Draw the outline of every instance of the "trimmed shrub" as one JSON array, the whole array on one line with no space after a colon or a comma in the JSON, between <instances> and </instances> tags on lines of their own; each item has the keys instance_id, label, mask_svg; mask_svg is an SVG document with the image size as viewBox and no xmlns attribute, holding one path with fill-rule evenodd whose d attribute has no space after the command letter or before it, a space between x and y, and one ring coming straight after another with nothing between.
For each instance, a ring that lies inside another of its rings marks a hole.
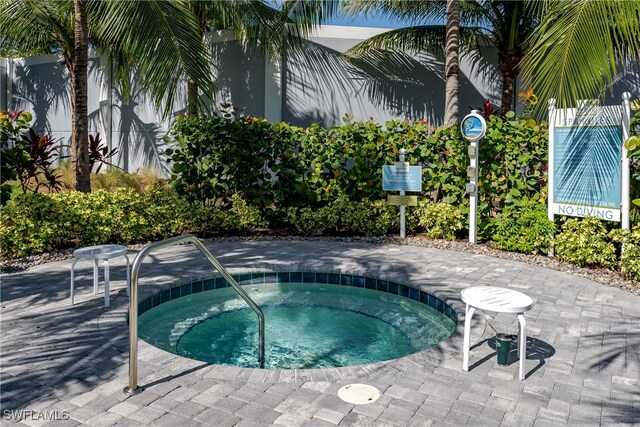
<instances>
[{"instance_id":1,"label":"trimmed shrub","mask_svg":"<svg viewBox=\"0 0 640 427\"><path fill-rule=\"evenodd\" d=\"M304 235L313 236L321 235L329 231L337 229L340 215L338 210L334 206L330 205L325 207L313 208L309 207L297 208L292 207L287 210L287 220L298 232Z\"/></svg>"},{"instance_id":2,"label":"trimmed shrub","mask_svg":"<svg viewBox=\"0 0 640 427\"><path fill-rule=\"evenodd\" d=\"M99 190L92 193L70 192L54 194L26 194L15 197L0 209L0 247L3 257L8 259L24 257L55 249L112 243L127 244L167 238L186 232L214 233L220 231L245 232L249 229L266 226L258 210L248 205L237 194L231 198L232 206L224 211L214 206L192 205L182 199L166 185L159 183L150 187L146 195L142 196L132 189L118 189L112 192Z\"/></svg>"},{"instance_id":3,"label":"trimmed shrub","mask_svg":"<svg viewBox=\"0 0 640 427\"><path fill-rule=\"evenodd\" d=\"M427 237L434 239L442 239L455 240L457 232L462 231L464 217L460 211L454 206L444 203L430 203L427 201L420 201L415 213L418 219L418 224L424 228Z\"/></svg>"},{"instance_id":4,"label":"trimmed shrub","mask_svg":"<svg viewBox=\"0 0 640 427\"><path fill-rule=\"evenodd\" d=\"M555 224L548 219L547 206L538 200L526 200L510 208L504 210L501 216L495 218L491 220L492 239L497 247L504 250L533 254L548 254L552 235L555 231Z\"/></svg>"},{"instance_id":5,"label":"trimmed shrub","mask_svg":"<svg viewBox=\"0 0 640 427\"><path fill-rule=\"evenodd\" d=\"M188 202L177 195L166 183L159 182L147 187L146 193L144 197L145 207L145 214L147 219L148 225L146 232L146 238L150 240L158 240L181 234L185 231L189 229L189 219L193 218L193 206L190 206Z\"/></svg>"},{"instance_id":6,"label":"trimmed shrub","mask_svg":"<svg viewBox=\"0 0 640 427\"><path fill-rule=\"evenodd\" d=\"M234 194L231 198L231 208L224 212L224 219L222 225L222 229L226 231L246 232L248 230L254 228L260 228L268 226L262 218L260 212L256 207L248 205L246 201L241 198L239 194Z\"/></svg>"},{"instance_id":7,"label":"trimmed shrub","mask_svg":"<svg viewBox=\"0 0 640 427\"><path fill-rule=\"evenodd\" d=\"M33 193L15 195L5 206L0 207L0 247L3 257L8 259L26 256L52 250L65 245L71 236L71 232L62 219L65 214L60 204L47 194Z\"/></svg>"},{"instance_id":8,"label":"trimmed shrub","mask_svg":"<svg viewBox=\"0 0 640 427\"><path fill-rule=\"evenodd\" d=\"M398 207L387 204L386 200L378 200L374 201L364 200L360 202L347 203L343 205L342 223L344 227L354 232L363 234L367 236L378 236L386 234L399 229L399 216ZM405 225L407 229L411 228L407 221ZM407 211L406 218L411 217Z\"/></svg>"},{"instance_id":9,"label":"trimmed shrub","mask_svg":"<svg viewBox=\"0 0 640 427\"><path fill-rule=\"evenodd\" d=\"M637 284L640 283L640 226L636 225L632 232L628 234L625 247L625 250L621 257L621 271L627 278L633 281Z\"/></svg>"},{"instance_id":10,"label":"trimmed shrub","mask_svg":"<svg viewBox=\"0 0 640 427\"><path fill-rule=\"evenodd\" d=\"M373 121L353 122L351 116L344 116L345 125L327 130L318 125L302 128L284 123L270 124L263 119L242 116L228 108L213 117L184 117L177 121L170 135L175 144L166 153L171 158L174 176L172 184L178 193L200 203L227 204L232 193L237 192L251 205L257 207L277 225L279 218L274 213L279 207L322 207L345 195L352 202L384 199L387 193L382 190L382 166L397 161L399 148L407 149L406 161L423 167L423 194L433 202L444 202L457 206L462 214L468 213L468 198L465 193L468 143L462 139L458 126L431 129L425 120L413 122L394 120L381 124ZM484 231L489 219L525 197L532 198L542 190L546 183L547 129L545 122L539 123L529 118L517 118L511 113L504 119L494 116L489 121L487 134L480 149L479 197L480 231Z\"/></svg>"},{"instance_id":11,"label":"trimmed shrub","mask_svg":"<svg viewBox=\"0 0 640 427\"><path fill-rule=\"evenodd\" d=\"M562 225L562 232L552 240L555 248L555 254L558 259L572 263L581 266L598 266L611 267L615 266L616 260L616 250L612 242L608 241L608 233L602 221L596 218L585 218L580 220L575 218L571 218L566 220Z\"/></svg>"}]
</instances>

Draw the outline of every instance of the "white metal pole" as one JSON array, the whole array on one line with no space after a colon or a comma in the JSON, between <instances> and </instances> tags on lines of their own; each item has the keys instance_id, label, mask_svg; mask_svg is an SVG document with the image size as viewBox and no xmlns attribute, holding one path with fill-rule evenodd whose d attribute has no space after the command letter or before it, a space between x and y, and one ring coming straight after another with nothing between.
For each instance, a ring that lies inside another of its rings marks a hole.
<instances>
[{"instance_id":1,"label":"white metal pole","mask_svg":"<svg viewBox=\"0 0 640 427\"><path fill-rule=\"evenodd\" d=\"M403 239L406 237L405 222L405 206L401 204L400 209L400 238ZM405 161L405 157L406 151L403 147L399 151L399 162L403 163ZM400 195L403 196L405 195L405 191L400 191Z\"/></svg>"},{"instance_id":2,"label":"white metal pole","mask_svg":"<svg viewBox=\"0 0 640 427\"><path fill-rule=\"evenodd\" d=\"M555 107L556 103L556 99L550 99L548 108L549 114L549 123L548 130L549 134L548 139L548 157L547 180L547 191L548 219L553 222L554 220L553 203L554 191L553 193L554 179L553 175L554 167L554 158L553 154L554 146L554 130L556 119L556 112ZM554 256L554 250L553 246L550 246L548 256ZM552 232L550 237L552 240L554 236Z\"/></svg>"},{"instance_id":3,"label":"white metal pole","mask_svg":"<svg viewBox=\"0 0 640 427\"><path fill-rule=\"evenodd\" d=\"M475 141L470 143L471 150L474 155L470 157L470 167L472 168L472 172L469 177L474 190L471 192L469 201L470 205L469 216L469 242L473 244L477 244L477 207L478 185L477 187L478 179L478 169L479 161L478 163L479 151L479 141Z\"/></svg>"},{"instance_id":4,"label":"white metal pole","mask_svg":"<svg viewBox=\"0 0 640 427\"><path fill-rule=\"evenodd\" d=\"M630 100L631 96L629 92L624 92L622 96L623 97L622 110L622 138L623 142L621 159L622 163L621 168L621 227L628 230L630 227L630 162L627 154L627 150L624 144L630 136L630 119L631 115L630 108Z\"/></svg>"}]
</instances>

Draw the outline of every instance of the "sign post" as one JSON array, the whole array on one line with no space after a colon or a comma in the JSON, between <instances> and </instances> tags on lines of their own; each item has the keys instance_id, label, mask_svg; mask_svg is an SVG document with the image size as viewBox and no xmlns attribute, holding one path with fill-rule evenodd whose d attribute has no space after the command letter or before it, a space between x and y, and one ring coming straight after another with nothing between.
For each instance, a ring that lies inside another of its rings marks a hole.
<instances>
[{"instance_id":1,"label":"sign post","mask_svg":"<svg viewBox=\"0 0 640 427\"><path fill-rule=\"evenodd\" d=\"M403 147L399 151L399 162L396 163L396 171L402 173L404 172L405 168L408 168L408 163L405 167L405 157L406 151ZM405 205L400 205L400 238L403 239L406 237L405 224ZM405 196L405 190L400 191L400 196Z\"/></svg>"},{"instance_id":2,"label":"sign post","mask_svg":"<svg viewBox=\"0 0 640 427\"><path fill-rule=\"evenodd\" d=\"M462 135L470 144L468 148L468 152L470 160L470 165L467 169L467 174L469 181L466 185L466 192L470 194L469 205L469 242L474 244L477 243L477 204L478 188L477 190L479 164L478 160L479 154L479 142L486 132L486 123L483 117L479 114L477 110L473 110L461 121L461 131Z\"/></svg>"},{"instance_id":3,"label":"sign post","mask_svg":"<svg viewBox=\"0 0 640 427\"><path fill-rule=\"evenodd\" d=\"M399 151L399 161L392 165L384 165L382 169L383 175L383 191L401 191L399 196L388 195L388 203L392 205L400 205L400 237L404 239L406 237L405 214L405 206L417 206L417 196L406 196L405 191L419 192L422 191L422 168L419 166L411 166L405 160L406 151L403 147Z\"/></svg>"}]
</instances>

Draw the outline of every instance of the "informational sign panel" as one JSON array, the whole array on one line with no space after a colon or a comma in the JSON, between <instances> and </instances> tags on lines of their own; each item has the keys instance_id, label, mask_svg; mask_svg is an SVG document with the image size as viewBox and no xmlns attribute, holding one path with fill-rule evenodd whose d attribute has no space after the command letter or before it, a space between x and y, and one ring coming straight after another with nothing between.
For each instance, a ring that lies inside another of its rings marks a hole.
<instances>
[{"instance_id":1,"label":"informational sign panel","mask_svg":"<svg viewBox=\"0 0 640 427\"><path fill-rule=\"evenodd\" d=\"M565 215L579 217L594 217L611 221L621 221L622 186L623 116L621 106L607 106L557 110L550 131L550 188L551 214Z\"/></svg>"},{"instance_id":2,"label":"informational sign panel","mask_svg":"<svg viewBox=\"0 0 640 427\"><path fill-rule=\"evenodd\" d=\"M422 166L408 166L404 168L399 168L393 165L385 165L382 167L383 177L383 191L403 191L418 192L422 191Z\"/></svg>"}]
</instances>

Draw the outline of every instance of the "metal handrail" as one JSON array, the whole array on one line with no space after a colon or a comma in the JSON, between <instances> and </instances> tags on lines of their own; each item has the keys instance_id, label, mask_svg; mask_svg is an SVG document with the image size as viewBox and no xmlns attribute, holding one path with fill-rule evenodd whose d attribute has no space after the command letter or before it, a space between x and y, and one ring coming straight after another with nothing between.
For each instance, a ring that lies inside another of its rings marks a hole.
<instances>
[{"instance_id":1,"label":"metal handrail","mask_svg":"<svg viewBox=\"0 0 640 427\"><path fill-rule=\"evenodd\" d=\"M143 390L137 384L138 342L138 330L137 326L138 310L138 276L140 267L143 260L152 250L162 247L175 245L181 243L190 242L194 244L201 252L232 286L235 290L257 315L259 324L258 343L258 360L260 369L264 367L264 316L262 311L246 292L235 280L222 265L206 248L194 235L185 235L171 238L161 241L151 243L144 247L136 257L133 263L131 275L129 319L129 386L124 389L124 392L128 394L135 394Z\"/></svg>"}]
</instances>

